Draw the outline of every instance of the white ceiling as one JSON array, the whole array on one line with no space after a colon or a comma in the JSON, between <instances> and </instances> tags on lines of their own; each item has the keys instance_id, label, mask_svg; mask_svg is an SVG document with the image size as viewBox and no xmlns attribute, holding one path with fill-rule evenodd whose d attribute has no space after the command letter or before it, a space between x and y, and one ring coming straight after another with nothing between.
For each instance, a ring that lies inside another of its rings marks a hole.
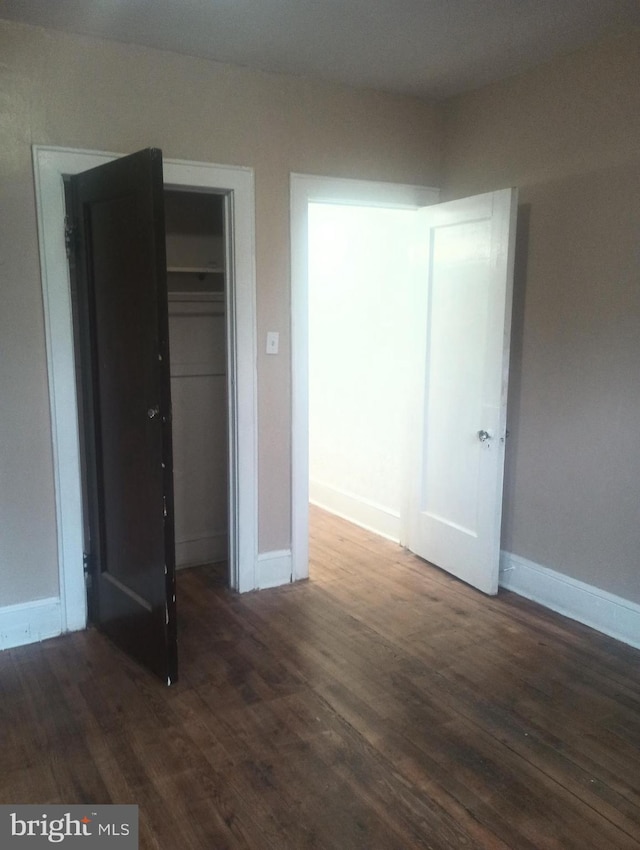
<instances>
[{"instance_id":1,"label":"white ceiling","mask_svg":"<svg viewBox=\"0 0 640 850\"><path fill-rule=\"evenodd\" d=\"M640 0L0 0L0 17L267 70L305 76L427 98L442 98L520 72L562 53L568 52L609 33L640 26Z\"/></svg>"}]
</instances>

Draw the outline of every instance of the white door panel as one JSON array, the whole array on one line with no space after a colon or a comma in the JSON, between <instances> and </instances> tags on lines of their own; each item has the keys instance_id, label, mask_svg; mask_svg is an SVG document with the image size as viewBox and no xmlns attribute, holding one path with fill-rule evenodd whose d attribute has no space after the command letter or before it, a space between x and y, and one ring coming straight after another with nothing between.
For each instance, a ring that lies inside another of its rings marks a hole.
<instances>
[{"instance_id":1,"label":"white door panel","mask_svg":"<svg viewBox=\"0 0 640 850\"><path fill-rule=\"evenodd\" d=\"M412 444L406 545L414 552L487 593L497 593L510 322L516 190L506 190L425 208L416 213L420 241L428 247L415 284L423 293L416 332L420 364L416 388L415 440ZM490 435L481 440L480 431Z\"/></svg>"}]
</instances>

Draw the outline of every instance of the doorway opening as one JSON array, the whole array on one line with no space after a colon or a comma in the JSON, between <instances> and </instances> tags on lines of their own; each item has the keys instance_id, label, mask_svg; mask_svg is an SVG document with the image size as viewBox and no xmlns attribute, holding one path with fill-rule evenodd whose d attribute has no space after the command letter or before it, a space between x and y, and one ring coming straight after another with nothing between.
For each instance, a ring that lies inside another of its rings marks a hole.
<instances>
[{"instance_id":1,"label":"doorway opening","mask_svg":"<svg viewBox=\"0 0 640 850\"><path fill-rule=\"evenodd\" d=\"M413 394L411 365L416 361L415 344L408 319L417 312L413 258L415 212L404 209L310 202L308 238L309 250L309 502L399 544L402 538L401 519L404 498L406 429Z\"/></svg>"},{"instance_id":2,"label":"doorway opening","mask_svg":"<svg viewBox=\"0 0 640 850\"><path fill-rule=\"evenodd\" d=\"M310 403L309 371L310 367L310 263L312 253L322 254L322 247L315 250L310 242L310 216L321 214L323 208L343 209L347 218L351 209L369 210L372 215L397 212L408 214L439 200L439 190L427 187L291 174L292 315L292 557L294 578L307 578L309 574L309 539L310 455L309 451ZM387 241L386 236L381 243L370 242L368 252L377 276L386 274L385 255ZM385 512L379 512L379 500L374 497L372 506L361 502L359 507L363 509L362 524L371 525L371 508L379 520ZM317 361L331 357L323 349L322 338L314 344ZM398 533L399 519L387 516L391 526L387 526L387 536L394 536ZM337 314L338 306L335 302L327 308ZM350 511L355 503L347 491ZM366 232L363 238L363 252L367 251ZM311 497L319 501L317 487L315 495L311 490ZM324 270L331 277L332 268ZM344 334L348 340L348 328Z\"/></svg>"},{"instance_id":3,"label":"doorway opening","mask_svg":"<svg viewBox=\"0 0 640 850\"><path fill-rule=\"evenodd\" d=\"M208 564L221 584L229 584L229 436L226 290L228 286L226 267L226 195L167 189L165 193L165 209L171 389L173 416L173 460L176 569Z\"/></svg>"}]
</instances>

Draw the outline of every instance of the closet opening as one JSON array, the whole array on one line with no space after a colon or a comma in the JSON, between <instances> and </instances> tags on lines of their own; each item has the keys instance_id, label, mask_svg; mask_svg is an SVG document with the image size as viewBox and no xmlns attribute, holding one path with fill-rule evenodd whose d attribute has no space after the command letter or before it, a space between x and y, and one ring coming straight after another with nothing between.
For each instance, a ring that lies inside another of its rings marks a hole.
<instances>
[{"instance_id":1,"label":"closet opening","mask_svg":"<svg viewBox=\"0 0 640 850\"><path fill-rule=\"evenodd\" d=\"M176 569L206 565L217 583L229 585L229 425L227 343L226 196L221 194L165 189L165 210L171 389L172 405Z\"/></svg>"}]
</instances>

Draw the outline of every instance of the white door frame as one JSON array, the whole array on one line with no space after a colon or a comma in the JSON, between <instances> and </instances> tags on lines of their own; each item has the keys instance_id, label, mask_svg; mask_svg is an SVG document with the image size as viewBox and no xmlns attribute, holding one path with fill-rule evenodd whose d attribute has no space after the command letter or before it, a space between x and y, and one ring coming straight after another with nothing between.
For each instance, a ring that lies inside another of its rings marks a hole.
<instances>
[{"instance_id":1,"label":"white door frame","mask_svg":"<svg viewBox=\"0 0 640 850\"><path fill-rule=\"evenodd\" d=\"M44 309L51 416L62 632L85 628L87 620L86 597L83 563L83 530L81 476L70 285L64 237L65 204L63 178L123 156L119 154L34 145L33 156ZM253 169L178 160L164 160L165 187L221 192L229 196L227 319L230 451L230 537L231 587L241 592L256 588L257 540L257 452L254 183Z\"/></svg>"},{"instance_id":2,"label":"white door frame","mask_svg":"<svg viewBox=\"0 0 640 850\"><path fill-rule=\"evenodd\" d=\"M308 204L312 202L401 209L413 209L437 203L440 195L439 189L419 186L317 176L293 173L290 177L291 239L291 283L292 423L292 580L308 578L309 572L308 536L309 532L309 462L308 439L309 418L308 409L309 392L308 355Z\"/></svg>"}]
</instances>

